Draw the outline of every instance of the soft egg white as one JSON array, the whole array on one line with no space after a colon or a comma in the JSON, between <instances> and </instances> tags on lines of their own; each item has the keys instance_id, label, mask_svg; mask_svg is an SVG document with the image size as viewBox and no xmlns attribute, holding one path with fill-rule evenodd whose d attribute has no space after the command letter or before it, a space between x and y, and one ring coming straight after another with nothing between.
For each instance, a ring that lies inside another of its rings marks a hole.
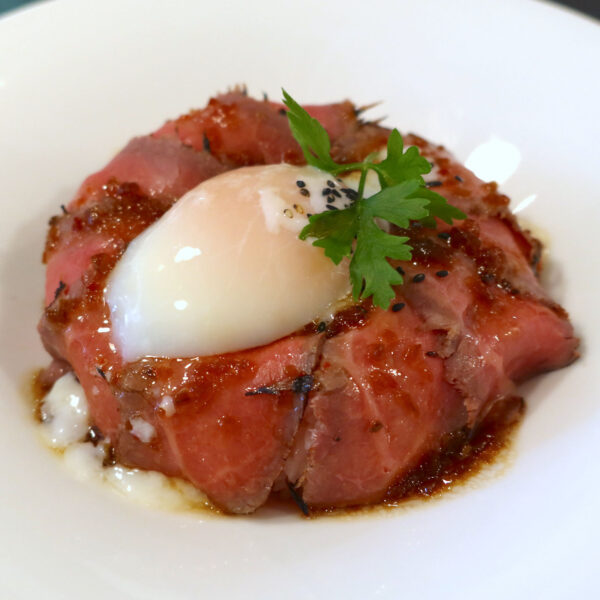
<instances>
[{"instance_id":1,"label":"soft egg white","mask_svg":"<svg viewBox=\"0 0 600 600\"><path fill-rule=\"evenodd\" d=\"M331 176L314 168L282 164L238 169L205 181L182 197L165 215L131 243L111 274L104 294L111 311L114 340L125 360L132 361L147 356L181 357L210 355L246 349L272 342L327 314L333 304L348 295L350 288L347 260L336 266L321 249L299 239L298 234L308 221L307 214L325 211L327 199L322 192ZM342 192L334 205L342 208L350 202ZM335 180L338 190L347 185ZM296 182L304 182L303 189Z\"/></svg>"}]
</instances>

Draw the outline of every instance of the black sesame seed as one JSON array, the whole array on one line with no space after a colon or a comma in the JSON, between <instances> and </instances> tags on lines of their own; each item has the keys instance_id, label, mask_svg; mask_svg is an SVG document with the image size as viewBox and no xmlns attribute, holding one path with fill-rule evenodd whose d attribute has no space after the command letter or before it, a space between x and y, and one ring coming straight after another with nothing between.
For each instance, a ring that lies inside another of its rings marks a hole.
<instances>
[{"instance_id":1,"label":"black sesame seed","mask_svg":"<svg viewBox=\"0 0 600 600\"><path fill-rule=\"evenodd\" d=\"M436 276L442 278L448 276L449 272L446 270L441 270L436 272Z\"/></svg>"},{"instance_id":2,"label":"black sesame seed","mask_svg":"<svg viewBox=\"0 0 600 600\"><path fill-rule=\"evenodd\" d=\"M463 182L463 178L461 176L457 175L454 176L454 177L456 181L461 182Z\"/></svg>"},{"instance_id":3,"label":"black sesame seed","mask_svg":"<svg viewBox=\"0 0 600 600\"><path fill-rule=\"evenodd\" d=\"M336 189L332 189L332 194L338 198L341 198L341 196L340 192Z\"/></svg>"},{"instance_id":4,"label":"black sesame seed","mask_svg":"<svg viewBox=\"0 0 600 600\"><path fill-rule=\"evenodd\" d=\"M335 187L335 183L330 180L327 180L327 186L331 187L329 188L333 188Z\"/></svg>"},{"instance_id":5,"label":"black sesame seed","mask_svg":"<svg viewBox=\"0 0 600 600\"><path fill-rule=\"evenodd\" d=\"M60 207L63 213L64 214L68 214L68 212L64 204L61 204Z\"/></svg>"},{"instance_id":6,"label":"black sesame seed","mask_svg":"<svg viewBox=\"0 0 600 600\"><path fill-rule=\"evenodd\" d=\"M317 330L318 332L322 332L325 331L326 327L327 327L325 322L322 321L318 323Z\"/></svg>"},{"instance_id":7,"label":"black sesame seed","mask_svg":"<svg viewBox=\"0 0 600 600\"><path fill-rule=\"evenodd\" d=\"M400 266L398 266L397 268L396 266L396 270L400 275L404 276L405 274L405 273L404 269Z\"/></svg>"},{"instance_id":8,"label":"black sesame seed","mask_svg":"<svg viewBox=\"0 0 600 600\"><path fill-rule=\"evenodd\" d=\"M417 274L412 278L412 280L414 283L419 283L424 281L425 279L425 274L421 273Z\"/></svg>"},{"instance_id":9,"label":"black sesame seed","mask_svg":"<svg viewBox=\"0 0 600 600\"><path fill-rule=\"evenodd\" d=\"M401 303L395 303L392 307L392 311L394 312L398 312L404 308L405 307L405 303L399 302Z\"/></svg>"},{"instance_id":10,"label":"black sesame seed","mask_svg":"<svg viewBox=\"0 0 600 600\"><path fill-rule=\"evenodd\" d=\"M310 194L309 190L305 188L301 188L300 191L300 193L304 196L309 197L310 195Z\"/></svg>"},{"instance_id":11,"label":"black sesame seed","mask_svg":"<svg viewBox=\"0 0 600 600\"><path fill-rule=\"evenodd\" d=\"M268 96L266 92L263 92L263 101L267 102L268 100Z\"/></svg>"},{"instance_id":12,"label":"black sesame seed","mask_svg":"<svg viewBox=\"0 0 600 600\"><path fill-rule=\"evenodd\" d=\"M426 187L428 188L439 187L443 185L443 184L441 181L438 180L434 181L426 182Z\"/></svg>"},{"instance_id":13,"label":"black sesame seed","mask_svg":"<svg viewBox=\"0 0 600 600\"><path fill-rule=\"evenodd\" d=\"M323 188L322 193L323 196L327 196L331 194L332 190L331 188L327 187L325 188Z\"/></svg>"},{"instance_id":14,"label":"black sesame seed","mask_svg":"<svg viewBox=\"0 0 600 600\"><path fill-rule=\"evenodd\" d=\"M306 217L307 215L307 219L308 218L312 217L314 215L311 213L307 213Z\"/></svg>"},{"instance_id":15,"label":"black sesame seed","mask_svg":"<svg viewBox=\"0 0 600 600\"><path fill-rule=\"evenodd\" d=\"M342 188L341 190L346 196L348 198L351 200L356 200L358 197L358 193L354 190L350 188Z\"/></svg>"},{"instance_id":16,"label":"black sesame seed","mask_svg":"<svg viewBox=\"0 0 600 600\"><path fill-rule=\"evenodd\" d=\"M438 355L439 354L435 351L427 351L426 354L429 357L437 357Z\"/></svg>"},{"instance_id":17,"label":"black sesame seed","mask_svg":"<svg viewBox=\"0 0 600 600\"><path fill-rule=\"evenodd\" d=\"M287 113L286 109L282 108L280 109L279 110L279 114L285 116Z\"/></svg>"},{"instance_id":18,"label":"black sesame seed","mask_svg":"<svg viewBox=\"0 0 600 600\"><path fill-rule=\"evenodd\" d=\"M299 188L304 188L306 184L305 183L303 180L298 180L297 179L296 184Z\"/></svg>"},{"instance_id":19,"label":"black sesame seed","mask_svg":"<svg viewBox=\"0 0 600 600\"><path fill-rule=\"evenodd\" d=\"M448 240L450 237L450 233L448 232L442 232L438 233L438 238L445 240Z\"/></svg>"},{"instance_id":20,"label":"black sesame seed","mask_svg":"<svg viewBox=\"0 0 600 600\"><path fill-rule=\"evenodd\" d=\"M326 206L327 209L330 210L338 210L338 207L335 206L331 204L327 203Z\"/></svg>"},{"instance_id":21,"label":"black sesame seed","mask_svg":"<svg viewBox=\"0 0 600 600\"><path fill-rule=\"evenodd\" d=\"M96 370L99 375L105 380L106 380L106 375L104 371L100 367L96 366Z\"/></svg>"}]
</instances>

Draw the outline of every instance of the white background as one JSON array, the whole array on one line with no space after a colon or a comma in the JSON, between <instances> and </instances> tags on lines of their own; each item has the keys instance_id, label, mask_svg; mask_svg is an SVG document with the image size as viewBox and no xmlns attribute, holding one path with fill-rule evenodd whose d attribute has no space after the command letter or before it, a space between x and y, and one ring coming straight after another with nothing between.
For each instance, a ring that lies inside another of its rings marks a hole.
<instances>
[{"instance_id":1,"label":"white background","mask_svg":"<svg viewBox=\"0 0 600 600\"><path fill-rule=\"evenodd\" d=\"M0 181L3 196L0 226L0 382L2 479L0 485L0 597L9 599L114 598L148 600L214 598L459 598L592 597L597 591L599 409L598 226L600 222L598 183L600 29L592 22L546 5L524 1L302 2L64 1L23 10L0 21ZM547 280L556 298L568 308L582 340L582 358L571 368L542 377L526 386L529 410L504 473L442 498L381 515L306 521L292 514L269 512L250 517L212 518L197 514L171 514L135 505L96 487L76 481L38 441L22 391L27 374L47 361L34 329L41 310L43 270L39 263L47 219L71 196L84 176L102 166L131 136L153 130L167 118L205 104L210 95L237 83L246 83L253 94L277 97L282 85L301 102L335 101L347 97L359 104L382 100L372 117L388 115L387 123L445 144L463 160L493 138L516 150L518 159L502 187L517 204L536 195L520 214L551 242Z\"/></svg>"}]
</instances>

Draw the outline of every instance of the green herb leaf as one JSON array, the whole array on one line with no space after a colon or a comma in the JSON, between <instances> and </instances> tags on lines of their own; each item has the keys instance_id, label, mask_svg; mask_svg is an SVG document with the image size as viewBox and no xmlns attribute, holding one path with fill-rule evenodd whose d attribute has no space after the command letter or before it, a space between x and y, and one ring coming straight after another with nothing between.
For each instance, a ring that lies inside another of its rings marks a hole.
<instances>
[{"instance_id":1,"label":"green herb leaf","mask_svg":"<svg viewBox=\"0 0 600 600\"><path fill-rule=\"evenodd\" d=\"M386 234L377 227L373 221L366 221L358 234L356 248L350 266L350 275L353 288L354 299L365 298L372 295L374 304L386 309L395 294L391 286L403 284L403 278L388 262L387 257L402 260L411 260L411 247L405 243L409 238Z\"/></svg>"},{"instance_id":2,"label":"green herb leaf","mask_svg":"<svg viewBox=\"0 0 600 600\"><path fill-rule=\"evenodd\" d=\"M293 135L300 145L306 160L308 164L329 172L333 172L339 166L332 159L330 155L330 140L326 131L320 123L309 115L285 90L282 90L284 98L284 103L288 108L287 116L290 128Z\"/></svg>"},{"instance_id":3,"label":"green herb leaf","mask_svg":"<svg viewBox=\"0 0 600 600\"><path fill-rule=\"evenodd\" d=\"M351 255L353 242L357 234L359 221L356 217L357 205L354 204L346 209L334 211L327 211L313 215L309 219L309 224L303 228L299 236L303 240L308 237L317 238L313 245L324 248L326 254L335 264L339 264L344 257Z\"/></svg>"},{"instance_id":4,"label":"green herb leaf","mask_svg":"<svg viewBox=\"0 0 600 600\"><path fill-rule=\"evenodd\" d=\"M430 211L426 208L430 201L418 194L420 187L417 180L410 180L384 189L363 201L365 207L364 215L382 218L402 228L408 228L411 220L419 220L428 216Z\"/></svg>"},{"instance_id":5,"label":"green herb leaf","mask_svg":"<svg viewBox=\"0 0 600 600\"><path fill-rule=\"evenodd\" d=\"M431 166L429 161L420 155L417 147L409 147L405 153L403 150L403 140L401 135L395 128L389 135L387 147L387 157L379 163L372 164L371 168L377 172L379 179L382 188L409 180L417 180L421 185L425 184L422 175L431 172Z\"/></svg>"},{"instance_id":6,"label":"green herb leaf","mask_svg":"<svg viewBox=\"0 0 600 600\"><path fill-rule=\"evenodd\" d=\"M380 228L375 219L383 219L403 228L407 228L412 220L418 220L426 217L429 213L425 207L430 202L425 199L407 197L418 189L419 185L418 180L412 180L387 188L374 195L361 201L356 248L350 264L350 272L354 298L373 296L373 303L386 309L395 294L392 287L403 283L403 278L389 263L387 259L410 260L412 247L407 244L409 237L391 235Z\"/></svg>"},{"instance_id":7,"label":"green herb leaf","mask_svg":"<svg viewBox=\"0 0 600 600\"><path fill-rule=\"evenodd\" d=\"M428 209L429 215L420 221L425 227L436 228L436 223L434 217L436 217L450 225L456 220L461 220L466 218L465 214L455 207L449 204L443 196L425 187L422 187L409 197L414 198L421 198L429 201Z\"/></svg>"},{"instance_id":8,"label":"green herb leaf","mask_svg":"<svg viewBox=\"0 0 600 600\"><path fill-rule=\"evenodd\" d=\"M351 257L349 269L355 299L373 297L373 303L385 309L396 294L391 286L403 284L403 277L389 264L388 259L410 260L412 247L406 243L410 238L390 234L383 230L386 221L404 229L410 228L411 221L418 221L427 227L436 228L436 217L449 224L454 220L467 218L462 212L448 203L442 196L426 188L422 175L431 172L430 162L420 155L418 148L410 146L405 153L402 135L395 128L388 138L387 157L379 163L372 162L373 157L369 156L361 163L339 164L332 160L330 139L322 125L308 114L286 91L282 89L291 132L299 144L308 164L335 175L355 169L361 173L356 200L347 209L323 212L312 216L299 235L301 239L314 238L313 245L323 248L325 253L336 265L345 257ZM362 198L368 170L376 171L382 190L370 197Z\"/></svg>"}]
</instances>

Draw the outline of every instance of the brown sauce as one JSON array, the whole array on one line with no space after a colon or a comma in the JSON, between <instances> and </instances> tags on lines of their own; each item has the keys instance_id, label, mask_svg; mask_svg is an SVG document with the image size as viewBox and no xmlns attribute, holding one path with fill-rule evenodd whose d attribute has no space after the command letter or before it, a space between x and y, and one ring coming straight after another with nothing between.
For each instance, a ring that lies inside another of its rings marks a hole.
<instances>
[{"instance_id":1,"label":"brown sauce","mask_svg":"<svg viewBox=\"0 0 600 600\"><path fill-rule=\"evenodd\" d=\"M331 516L339 517L380 513L381 509L390 510L408 505L410 501L430 499L458 489L486 470L506 460L515 434L522 420L525 410L523 399L519 397L512 397L497 404L471 435L465 429L454 433L444 440L442 451L424 458L421 463L398 483L389 489L384 500L378 504L335 508L309 509L308 518ZM278 512L287 510L293 499L274 496L270 499L266 506Z\"/></svg>"},{"instance_id":2,"label":"brown sauce","mask_svg":"<svg viewBox=\"0 0 600 600\"><path fill-rule=\"evenodd\" d=\"M525 411L523 399L517 397L513 397L496 406L472 434L462 430L449 436L442 451L437 455L428 457L401 482L390 489L384 503L391 506L403 501L419 497L431 497L453 489L498 461L501 453L505 452L510 446L514 433L521 422Z\"/></svg>"},{"instance_id":3,"label":"brown sauce","mask_svg":"<svg viewBox=\"0 0 600 600\"><path fill-rule=\"evenodd\" d=\"M422 462L398 483L389 489L385 498L380 504L339 508L309 508L308 518L313 519L318 517L364 515L379 513L381 509L390 510L408 505L409 501L429 499L457 489L488 468L505 460L516 432L524 414L524 401L518 397L512 397L496 405L472 434L463 429L446 437L441 452L425 457ZM28 376L27 395L32 407L32 413L37 422L41 422L41 403L51 386L43 368ZM288 493L272 494L265 506L258 509L256 514L259 518L267 513L283 514L292 512L304 516ZM231 518L215 507L197 505L190 508L190 512L198 511Z\"/></svg>"},{"instance_id":4,"label":"brown sauce","mask_svg":"<svg viewBox=\"0 0 600 600\"><path fill-rule=\"evenodd\" d=\"M41 408L45 395L50 391L52 384L47 382L47 380L44 376L46 369L36 369L32 374L27 377L26 386L26 394L30 402L33 415L37 422L42 422Z\"/></svg>"}]
</instances>

